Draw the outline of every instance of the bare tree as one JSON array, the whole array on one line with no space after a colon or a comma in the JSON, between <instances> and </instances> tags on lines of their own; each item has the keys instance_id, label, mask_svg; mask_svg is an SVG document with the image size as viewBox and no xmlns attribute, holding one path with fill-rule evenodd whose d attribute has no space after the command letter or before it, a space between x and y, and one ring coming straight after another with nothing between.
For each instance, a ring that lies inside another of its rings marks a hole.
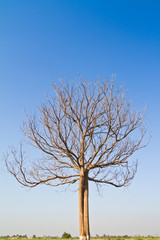
<instances>
[{"instance_id":1,"label":"bare tree","mask_svg":"<svg viewBox=\"0 0 160 240\"><path fill-rule=\"evenodd\" d=\"M37 116L31 117L27 116L28 118L27 124L23 125L23 132L33 146L38 149L43 153L43 157L32 164L25 165L24 154L21 147L19 156L14 149L11 153L13 157L11 161L6 157L6 165L9 172L15 177L17 181L23 185L31 188L41 184L56 186L68 184L73 184L79 180L79 218L80 240L90 240L88 204L88 182L91 181L97 184L109 184L116 187L120 187L128 185L134 177L137 169L137 163L129 158L135 152L145 146L142 142L147 130L143 127L144 112L137 112L125 98L125 93L122 88L115 88L114 80L106 81L100 80L94 84L90 84L81 80L77 85L76 83L69 85L65 84L53 85L54 97L48 97L46 103L41 104L40 108L40 112Z\"/></svg>"}]
</instances>

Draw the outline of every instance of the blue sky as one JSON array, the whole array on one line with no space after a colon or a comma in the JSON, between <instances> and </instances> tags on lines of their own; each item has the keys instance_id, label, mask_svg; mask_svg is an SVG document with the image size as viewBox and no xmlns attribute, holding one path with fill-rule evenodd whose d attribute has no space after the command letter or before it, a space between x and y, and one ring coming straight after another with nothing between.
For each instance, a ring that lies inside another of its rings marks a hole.
<instances>
[{"instance_id":1,"label":"blue sky","mask_svg":"<svg viewBox=\"0 0 160 240\"><path fill-rule=\"evenodd\" d=\"M21 139L20 128L25 118L24 110L34 112L38 106L45 98L46 92L51 92L51 82L57 82L59 78L69 76L71 80L76 78L79 74L84 78L94 82L99 75L107 79L116 73L118 84L124 84L124 88L128 89L128 98L132 99L133 104L139 107L147 105L147 121L149 121L149 130L152 134L152 138L148 147L137 153L135 157L139 160L138 172L131 186L126 189L118 189L108 186L104 187L102 196L98 195L94 186L90 185L90 214L91 234L127 234L131 235L140 234L160 234L159 224L160 220L160 189L159 185L160 179L159 171L160 167L159 147L160 95L160 1L144 1L106 0L78 1L24 0L0 0L0 110L1 114L0 121L0 187L1 191L0 206L0 235L7 234L14 234L61 235L65 231L78 236L78 192L62 191L54 188L40 187L30 190L21 187L6 171L2 159L10 144L16 147Z\"/></svg>"}]
</instances>

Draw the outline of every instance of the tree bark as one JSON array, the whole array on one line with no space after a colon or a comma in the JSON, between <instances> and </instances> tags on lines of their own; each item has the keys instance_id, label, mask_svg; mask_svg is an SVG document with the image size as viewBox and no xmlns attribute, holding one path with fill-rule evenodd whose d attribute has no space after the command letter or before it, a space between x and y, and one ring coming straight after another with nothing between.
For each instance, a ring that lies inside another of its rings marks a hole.
<instances>
[{"instance_id":1,"label":"tree bark","mask_svg":"<svg viewBox=\"0 0 160 240\"><path fill-rule=\"evenodd\" d=\"M82 238L84 235L84 172L82 169L81 171L79 183L79 226L80 236L80 240L84 240Z\"/></svg>"},{"instance_id":2,"label":"tree bark","mask_svg":"<svg viewBox=\"0 0 160 240\"><path fill-rule=\"evenodd\" d=\"M84 185L84 233L86 237L87 240L91 239L90 238L89 222L89 199L88 201L89 197L88 182L88 171L85 172Z\"/></svg>"},{"instance_id":3,"label":"tree bark","mask_svg":"<svg viewBox=\"0 0 160 240\"><path fill-rule=\"evenodd\" d=\"M80 236L80 240L90 240L89 222L89 211L88 194L88 171L84 172L84 170L81 170L81 173L79 183L79 222Z\"/></svg>"}]
</instances>

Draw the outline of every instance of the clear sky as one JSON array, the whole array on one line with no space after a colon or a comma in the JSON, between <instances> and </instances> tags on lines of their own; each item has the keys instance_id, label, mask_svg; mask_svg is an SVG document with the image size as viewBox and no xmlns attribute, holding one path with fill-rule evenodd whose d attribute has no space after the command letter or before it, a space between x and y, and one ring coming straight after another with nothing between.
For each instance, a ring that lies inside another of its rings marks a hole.
<instances>
[{"instance_id":1,"label":"clear sky","mask_svg":"<svg viewBox=\"0 0 160 240\"><path fill-rule=\"evenodd\" d=\"M160 234L160 158L159 154L160 142L160 59L160 1L152 0L111 0L71 0L0 0L0 7L0 235L13 234L61 235L64 231L69 232L74 236L79 235L78 222L78 192L63 191L50 187L39 187L29 190L19 185L6 171L2 159L10 144L16 147L21 139L20 128L25 119L24 110L34 112L39 104L45 99L46 92L50 92L51 82L56 82L60 78L69 75L70 79L75 79L78 74L92 82L96 80L98 75L107 78L116 73L118 84L123 83L128 90L128 98L132 99L133 103L139 107L147 105L147 118L149 122L149 130L152 134L152 138L148 147L137 153L135 157L139 160L138 172L130 187L126 189L118 189L109 186L103 187L102 197L98 195L94 186L90 184L90 215L91 235L100 234L127 234L131 235L142 234L146 235L151 234Z\"/></svg>"}]
</instances>

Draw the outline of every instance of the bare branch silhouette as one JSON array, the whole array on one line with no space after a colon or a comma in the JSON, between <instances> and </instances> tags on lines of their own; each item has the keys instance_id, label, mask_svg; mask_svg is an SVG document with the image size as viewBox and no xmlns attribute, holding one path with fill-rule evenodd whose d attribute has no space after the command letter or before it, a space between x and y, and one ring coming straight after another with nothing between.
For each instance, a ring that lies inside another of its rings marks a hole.
<instances>
[{"instance_id":1,"label":"bare branch silhouette","mask_svg":"<svg viewBox=\"0 0 160 240\"><path fill-rule=\"evenodd\" d=\"M23 133L29 140L31 145L40 150L43 154L43 158L29 165L25 165L25 156L21 144L19 155L15 150L11 150L12 160L7 156L6 159L6 165L8 170L16 179L20 183L28 187L34 187L40 184L44 184L54 186L58 186L68 184L73 184L79 180L79 205L80 235L82 239L90 239L89 225L88 202L88 181L94 182L98 185L103 183L112 185L116 187L120 187L128 185L134 177L137 169L137 161L131 161L131 156L138 150L147 145L142 143L147 130L143 125L144 117L144 112L139 112L131 106L130 102L126 98L125 93L122 88L116 88L114 80L106 81L100 80L93 85L81 80L78 84L74 83L70 85L68 84L52 85L54 92L54 97L48 97L46 102L40 105L39 112L36 116L27 116L27 123L23 123Z\"/></svg>"}]
</instances>

